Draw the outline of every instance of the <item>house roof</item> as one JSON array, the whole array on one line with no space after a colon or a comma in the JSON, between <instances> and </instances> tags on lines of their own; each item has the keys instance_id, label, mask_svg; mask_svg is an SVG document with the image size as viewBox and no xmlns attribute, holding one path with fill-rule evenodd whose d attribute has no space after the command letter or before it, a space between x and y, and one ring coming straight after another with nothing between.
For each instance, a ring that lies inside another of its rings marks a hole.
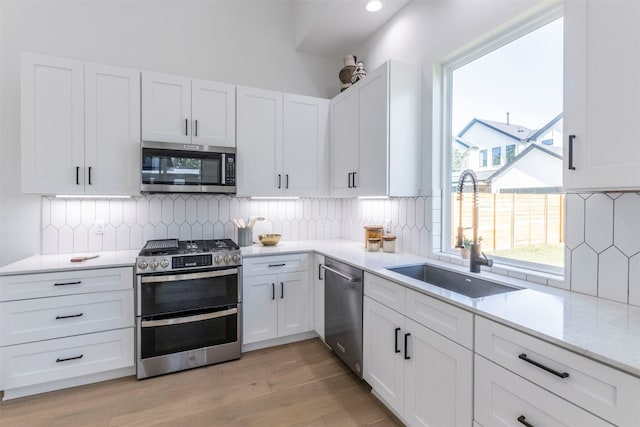
<instances>
[{"instance_id":1,"label":"house roof","mask_svg":"<svg viewBox=\"0 0 640 427\"><path fill-rule=\"evenodd\" d=\"M503 166L486 179L489 182L499 177L512 168L516 166L519 161L527 155L534 150L539 150L546 154L550 156L558 159L562 159L562 147L545 147L541 145L537 144L531 144L524 150L520 153L510 162Z\"/></svg>"},{"instance_id":2,"label":"house roof","mask_svg":"<svg viewBox=\"0 0 640 427\"><path fill-rule=\"evenodd\" d=\"M462 137L474 124L478 123L514 139L521 142L534 141L549 130L551 128L563 117L563 113L560 113L545 125L539 129L530 129L524 126L516 124L511 124L475 118L458 134L456 139L459 141L465 141Z\"/></svg>"}]
</instances>

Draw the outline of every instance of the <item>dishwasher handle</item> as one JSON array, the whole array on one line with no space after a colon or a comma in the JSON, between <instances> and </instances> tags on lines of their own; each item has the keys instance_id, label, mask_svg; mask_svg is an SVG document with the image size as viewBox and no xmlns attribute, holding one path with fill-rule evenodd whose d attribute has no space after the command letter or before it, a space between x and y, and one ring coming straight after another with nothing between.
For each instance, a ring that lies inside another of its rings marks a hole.
<instances>
[{"instance_id":1,"label":"dishwasher handle","mask_svg":"<svg viewBox=\"0 0 640 427\"><path fill-rule=\"evenodd\" d=\"M329 271L334 273L339 276L349 281L350 282L357 282L361 281L361 279L357 277L353 277L325 265L322 265L321 268Z\"/></svg>"}]
</instances>

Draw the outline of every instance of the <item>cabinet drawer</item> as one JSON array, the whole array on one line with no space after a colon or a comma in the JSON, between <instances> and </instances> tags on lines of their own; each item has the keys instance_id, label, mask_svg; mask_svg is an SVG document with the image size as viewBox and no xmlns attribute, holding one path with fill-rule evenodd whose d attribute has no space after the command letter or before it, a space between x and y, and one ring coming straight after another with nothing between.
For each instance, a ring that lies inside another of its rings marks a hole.
<instances>
[{"instance_id":1,"label":"cabinet drawer","mask_svg":"<svg viewBox=\"0 0 640 427\"><path fill-rule=\"evenodd\" d=\"M429 296L409 289L406 289L406 316L421 324L458 343L469 349L473 349L473 314Z\"/></svg>"},{"instance_id":2,"label":"cabinet drawer","mask_svg":"<svg viewBox=\"0 0 640 427\"><path fill-rule=\"evenodd\" d=\"M3 326L0 332L0 346L4 346L114 329L134 326L133 289L124 291L105 292L6 302L0 303L0 322Z\"/></svg>"},{"instance_id":3,"label":"cabinet drawer","mask_svg":"<svg viewBox=\"0 0 640 427\"><path fill-rule=\"evenodd\" d=\"M298 253L300 254L280 255L245 258L243 260L243 276L247 277L252 276L268 274L274 274L287 272L304 271L309 270L309 262L310 257L308 253Z\"/></svg>"},{"instance_id":4,"label":"cabinet drawer","mask_svg":"<svg viewBox=\"0 0 640 427\"><path fill-rule=\"evenodd\" d=\"M133 289L133 267L123 267L121 268L113 268L69 271L49 273L30 274L0 277L0 301L7 301L64 295L129 289Z\"/></svg>"},{"instance_id":5,"label":"cabinet drawer","mask_svg":"<svg viewBox=\"0 0 640 427\"><path fill-rule=\"evenodd\" d=\"M627 374L557 346L476 315L476 352L540 386L617 425L635 425L640 417L640 409L637 403L637 398L640 394L640 379ZM531 361L553 370L565 377L559 376L522 359L522 355Z\"/></svg>"},{"instance_id":6,"label":"cabinet drawer","mask_svg":"<svg viewBox=\"0 0 640 427\"><path fill-rule=\"evenodd\" d=\"M2 386L6 389L26 386L75 377L116 369L133 366L134 360L134 327L117 330L12 346L1 348L2 374Z\"/></svg>"},{"instance_id":7,"label":"cabinet drawer","mask_svg":"<svg viewBox=\"0 0 640 427\"><path fill-rule=\"evenodd\" d=\"M526 422L534 426L558 427L575 426L584 426L595 427L612 425L601 419L504 369L476 354L475 359L475 394L474 398L475 416L476 421L485 426L513 426L522 425Z\"/></svg>"},{"instance_id":8,"label":"cabinet drawer","mask_svg":"<svg viewBox=\"0 0 640 427\"><path fill-rule=\"evenodd\" d=\"M364 294L377 301L403 314L405 310L405 299L406 287L399 284L372 274L365 272L364 275Z\"/></svg>"}]
</instances>

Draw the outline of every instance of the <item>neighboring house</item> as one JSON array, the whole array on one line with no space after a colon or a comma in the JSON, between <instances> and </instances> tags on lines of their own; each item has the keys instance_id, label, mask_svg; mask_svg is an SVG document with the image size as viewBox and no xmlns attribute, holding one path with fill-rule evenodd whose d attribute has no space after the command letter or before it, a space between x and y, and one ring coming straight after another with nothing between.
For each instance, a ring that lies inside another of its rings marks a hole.
<instances>
[{"instance_id":1,"label":"neighboring house","mask_svg":"<svg viewBox=\"0 0 640 427\"><path fill-rule=\"evenodd\" d=\"M508 192L531 193L541 192L545 193L560 192L562 187L562 147L547 147L537 144L531 144L510 162L485 179L485 183L492 193Z\"/></svg>"},{"instance_id":2,"label":"neighboring house","mask_svg":"<svg viewBox=\"0 0 640 427\"><path fill-rule=\"evenodd\" d=\"M461 169L470 168L477 172L481 190L495 192L516 188L529 189L556 187L561 187L561 166L555 166L562 158L562 112L540 129L530 129L522 125L485 120L474 118L453 140L454 155L465 159L457 161ZM452 173L452 184L456 184L459 171ZM530 147L544 148L535 152ZM558 172L553 172L551 168L556 168ZM516 166L510 165L518 160Z\"/></svg>"}]
</instances>

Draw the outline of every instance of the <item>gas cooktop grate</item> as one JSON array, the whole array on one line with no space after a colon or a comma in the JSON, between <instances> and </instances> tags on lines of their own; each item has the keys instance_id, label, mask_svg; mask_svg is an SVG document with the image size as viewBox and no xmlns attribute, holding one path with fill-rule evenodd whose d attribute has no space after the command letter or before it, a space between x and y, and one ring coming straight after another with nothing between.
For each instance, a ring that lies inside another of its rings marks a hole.
<instances>
[{"instance_id":1,"label":"gas cooktop grate","mask_svg":"<svg viewBox=\"0 0 640 427\"><path fill-rule=\"evenodd\" d=\"M174 250L178 249L179 245L178 243L178 239L160 239L158 240L148 240L144 247L142 251L148 251L169 250Z\"/></svg>"}]
</instances>

